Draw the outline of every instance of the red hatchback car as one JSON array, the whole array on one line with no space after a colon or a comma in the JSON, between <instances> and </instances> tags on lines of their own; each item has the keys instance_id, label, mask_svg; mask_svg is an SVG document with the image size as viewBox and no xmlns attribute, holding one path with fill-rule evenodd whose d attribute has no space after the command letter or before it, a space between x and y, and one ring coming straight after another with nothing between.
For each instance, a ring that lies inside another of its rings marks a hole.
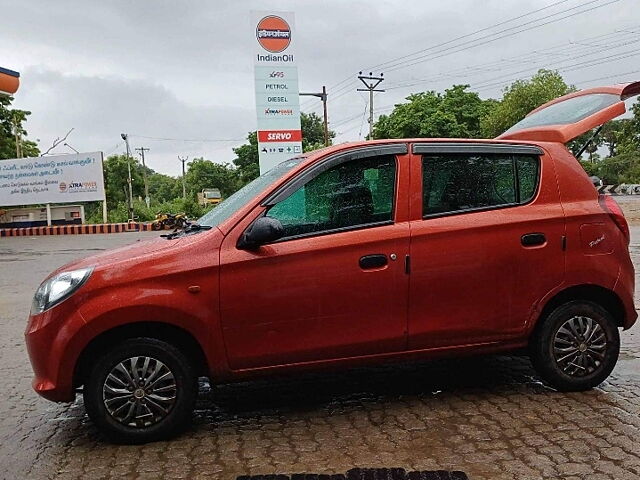
<instances>
[{"instance_id":1,"label":"red hatchback car","mask_svg":"<svg viewBox=\"0 0 640 480\"><path fill-rule=\"evenodd\" d=\"M343 144L284 161L234 194L195 223L169 236L117 249L69 264L52 273L36 291L25 337L35 376L33 388L52 401L72 401L80 386L89 417L113 440L136 443L165 438L188 424L197 391L197 376L208 376L215 382L227 382L266 374L331 366L341 368L367 363L510 351L527 347L540 377L559 390L584 390L600 384L611 372L619 356L619 328L629 329L637 318L633 300L634 271L628 251L629 229L620 209L611 197L599 196L585 172L563 144L626 111L624 100L640 93L640 83L579 91L543 105L496 140L402 139Z\"/></svg>"}]
</instances>

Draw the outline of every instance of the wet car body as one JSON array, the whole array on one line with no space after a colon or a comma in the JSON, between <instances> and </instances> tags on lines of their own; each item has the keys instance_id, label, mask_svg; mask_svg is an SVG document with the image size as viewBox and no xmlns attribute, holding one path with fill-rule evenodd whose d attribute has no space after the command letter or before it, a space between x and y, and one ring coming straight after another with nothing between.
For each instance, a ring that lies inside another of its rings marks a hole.
<instances>
[{"instance_id":1,"label":"wet car body","mask_svg":"<svg viewBox=\"0 0 640 480\"><path fill-rule=\"evenodd\" d=\"M410 139L368 141L330 147L293 160L229 213L222 202L219 220L203 229L133 245L65 265L48 278L75 271L90 272L66 299L31 315L25 336L35 375L34 390L52 401L73 401L77 387L86 384L97 362L123 341L152 338L177 348L192 371L187 375L206 375L218 383L274 373L400 360L509 351L531 346L532 338L542 338L541 321L574 302L595 304L597 312L572 314L585 336L600 334L598 324L628 329L637 319L633 301L634 273L627 249L628 228L616 206L597 194L587 175L563 143L623 112L625 99L639 91L638 83L571 94L563 99L582 101L596 94L617 97L597 98L596 110L563 126L528 120L494 140ZM459 167L479 169L474 182L492 182L480 199L462 179ZM137 434L158 425L126 421L130 441L157 438ZM145 388L130 388L132 398L152 400ZM290 212L283 208L302 191L307 197ZM328 200L310 206L314 191L327 191ZM564 106L561 98L531 113L542 112ZM251 243L258 236L258 225L264 225L267 241ZM586 338L576 342L575 351L590 348ZM580 376L579 362L562 367ZM317 183L335 170L334 184ZM355 173L344 169L359 162L368 162ZM145 375L143 366L134 366L133 374ZM344 220L359 217L367 219L358 224ZM179 392L181 379L177 376L173 391Z\"/></svg>"}]
</instances>

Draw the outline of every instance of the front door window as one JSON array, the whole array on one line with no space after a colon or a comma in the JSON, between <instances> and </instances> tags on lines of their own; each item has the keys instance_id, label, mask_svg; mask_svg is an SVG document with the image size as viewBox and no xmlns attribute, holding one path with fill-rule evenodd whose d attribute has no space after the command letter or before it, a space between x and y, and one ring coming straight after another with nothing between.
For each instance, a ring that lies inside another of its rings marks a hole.
<instances>
[{"instance_id":1,"label":"front door window","mask_svg":"<svg viewBox=\"0 0 640 480\"><path fill-rule=\"evenodd\" d=\"M344 229L350 229L392 222L396 172L395 156L378 156L359 160L354 160L339 164L319 174L285 199L269 209L267 216L279 220L283 225L286 238L321 234Z\"/></svg>"}]
</instances>

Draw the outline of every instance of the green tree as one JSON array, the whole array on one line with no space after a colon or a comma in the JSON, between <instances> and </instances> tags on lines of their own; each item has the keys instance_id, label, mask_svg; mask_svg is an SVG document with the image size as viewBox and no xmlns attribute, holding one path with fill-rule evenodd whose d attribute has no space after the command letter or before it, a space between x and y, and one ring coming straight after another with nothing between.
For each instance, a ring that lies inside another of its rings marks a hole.
<instances>
[{"instance_id":1,"label":"green tree","mask_svg":"<svg viewBox=\"0 0 640 480\"><path fill-rule=\"evenodd\" d=\"M259 159L257 133L255 131L247 133L247 143L233 149L236 156L233 163L237 169L237 176L241 186L259 176ZM319 148L324 146L324 138L323 121L319 116L314 113L308 114L301 112L301 126L303 141L303 149L305 152ZM335 132L329 129L329 139L335 138Z\"/></svg>"},{"instance_id":2,"label":"green tree","mask_svg":"<svg viewBox=\"0 0 640 480\"><path fill-rule=\"evenodd\" d=\"M10 108L14 97L0 94L0 159L5 159L16 158L17 154L16 149L15 128L17 128L21 138L22 157L34 157L39 155L40 153L36 143L26 139L27 133L23 126L31 112L23 110L15 109Z\"/></svg>"},{"instance_id":3,"label":"green tree","mask_svg":"<svg viewBox=\"0 0 640 480\"><path fill-rule=\"evenodd\" d=\"M635 152L622 154L604 159L597 164L597 175L603 180L604 184L636 183L640 183L640 152Z\"/></svg>"},{"instance_id":4,"label":"green tree","mask_svg":"<svg viewBox=\"0 0 640 480\"><path fill-rule=\"evenodd\" d=\"M324 147L324 120L314 112L308 114L301 112L300 117L301 123L303 152L306 152L318 149ZM331 144L335 135L334 131L328 130L329 144Z\"/></svg>"},{"instance_id":5,"label":"green tree","mask_svg":"<svg viewBox=\"0 0 640 480\"><path fill-rule=\"evenodd\" d=\"M238 175L242 183L247 183L259 176L259 162L258 147L257 134L254 130L247 135L247 139L249 143L233 149L234 152L237 158L233 160L233 164L238 168Z\"/></svg>"},{"instance_id":6,"label":"green tree","mask_svg":"<svg viewBox=\"0 0 640 480\"><path fill-rule=\"evenodd\" d=\"M105 185L105 189L107 200L107 205L109 209L115 208L119 202L127 203L128 193L128 163L126 155L114 155L109 157L104 161L103 170ZM144 186L141 167L137 160L131 156L130 161L131 167L132 187L133 197L144 196Z\"/></svg>"},{"instance_id":7,"label":"green tree","mask_svg":"<svg viewBox=\"0 0 640 480\"><path fill-rule=\"evenodd\" d=\"M629 154L640 151L640 101L637 101L632 107L633 117L625 122L622 127L618 145L618 152L621 154Z\"/></svg>"},{"instance_id":8,"label":"green tree","mask_svg":"<svg viewBox=\"0 0 640 480\"><path fill-rule=\"evenodd\" d=\"M152 200L159 202L167 202L182 196L182 189L181 180L177 179L173 177L155 172L149 168L150 171L147 175L149 194Z\"/></svg>"},{"instance_id":9,"label":"green tree","mask_svg":"<svg viewBox=\"0 0 640 480\"><path fill-rule=\"evenodd\" d=\"M469 85L455 85L443 94L433 91L423 92L409 95L406 99L407 103L397 104L390 115L381 115L374 126L373 133L373 138L403 138L418 137L449 138L453 137L470 138L479 137L481 133L480 124L481 120L494 107L495 101L491 100L481 100L477 93L468 91Z\"/></svg>"},{"instance_id":10,"label":"green tree","mask_svg":"<svg viewBox=\"0 0 640 480\"><path fill-rule=\"evenodd\" d=\"M483 137L492 138L497 137L513 125L521 120L530 112L541 105L565 94L575 91L575 87L567 85L560 74L554 71L542 69L529 80L518 80L505 89L503 97L481 120L481 129Z\"/></svg>"},{"instance_id":11,"label":"green tree","mask_svg":"<svg viewBox=\"0 0 640 480\"><path fill-rule=\"evenodd\" d=\"M189 195L195 200L196 194L206 188L219 188L223 198L232 194L239 188L240 184L237 172L231 165L217 163L201 158L197 158L187 164L188 168L185 178Z\"/></svg>"},{"instance_id":12,"label":"green tree","mask_svg":"<svg viewBox=\"0 0 640 480\"><path fill-rule=\"evenodd\" d=\"M600 139L600 143L607 147L609 157L613 157L617 155L618 147L621 142L625 142L625 137L629 135L630 131L628 124L632 121L628 119L623 119L619 120L612 120L603 125L603 127L599 134Z\"/></svg>"}]
</instances>

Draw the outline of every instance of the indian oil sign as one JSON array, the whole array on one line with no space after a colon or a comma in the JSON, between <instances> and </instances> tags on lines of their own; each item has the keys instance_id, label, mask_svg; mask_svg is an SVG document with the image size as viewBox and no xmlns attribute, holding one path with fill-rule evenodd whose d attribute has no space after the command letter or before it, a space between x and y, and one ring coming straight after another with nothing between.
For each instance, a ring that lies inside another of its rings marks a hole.
<instances>
[{"instance_id":1,"label":"indian oil sign","mask_svg":"<svg viewBox=\"0 0 640 480\"><path fill-rule=\"evenodd\" d=\"M255 38L254 49L254 64L260 172L263 173L279 163L302 152L299 100L298 78L294 52L296 39L293 12L252 12L252 27Z\"/></svg>"},{"instance_id":2,"label":"indian oil sign","mask_svg":"<svg viewBox=\"0 0 640 480\"><path fill-rule=\"evenodd\" d=\"M288 23L279 16L270 15L261 19L258 23L256 30L256 36L261 46L266 50L273 53L277 53L281 52L287 48L291 41L291 30Z\"/></svg>"}]
</instances>

